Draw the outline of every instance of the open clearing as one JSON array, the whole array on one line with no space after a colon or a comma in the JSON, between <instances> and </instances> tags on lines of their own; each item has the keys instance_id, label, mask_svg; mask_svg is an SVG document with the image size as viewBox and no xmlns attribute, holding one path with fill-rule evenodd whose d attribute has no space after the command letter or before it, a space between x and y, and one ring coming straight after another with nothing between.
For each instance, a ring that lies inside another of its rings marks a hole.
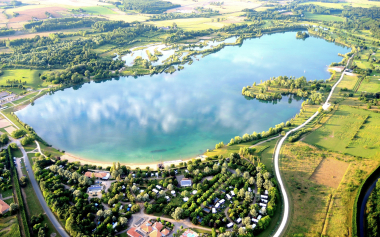
<instances>
[{"instance_id":1,"label":"open clearing","mask_svg":"<svg viewBox=\"0 0 380 237\"><path fill-rule=\"evenodd\" d=\"M369 92L373 93L380 92L380 76L367 76L366 79L363 80L358 90L359 91L365 92Z\"/></svg>"},{"instance_id":2,"label":"open clearing","mask_svg":"<svg viewBox=\"0 0 380 237\"><path fill-rule=\"evenodd\" d=\"M116 12L112 10L108 7L104 6L93 6L91 7L80 7L86 12L84 13L88 14L105 15L116 14ZM75 9L80 9L78 8L72 8Z\"/></svg>"},{"instance_id":3,"label":"open clearing","mask_svg":"<svg viewBox=\"0 0 380 237\"><path fill-rule=\"evenodd\" d=\"M4 128L8 134L10 134L14 131L18 130L12 126L10 126L5 128Z\"/></svg>"},{"instance_id":4,"label":"open clearing","mask_svg":"<svg viewBox=\"0 0 380 237\"><path fill-rule=\"evenodd\" d=\"M4 74L0 77L0 85L10 85L5 82L8 80L21 80L22 82L26 81L26 85L23 85L27 87L29 86L35 89L39 88L39 86L41 86L43 82L44 81L40 79L39 74L41 73L42 75L43 71L44 70L38 70L23 69L19 69L15 70L3 70Z\"/></svg>"},{"instance_id":5,"label":"open clearing","mask_svg":"<svg viewBox=\"0 0 380 237\"><path fill-rule=\"evenodd\" d=\"M377 134L380 134L380 114L343 105L341 105L328 121L324 125L307 136L304 141L310 144L315 144L337 152L350 154L356 156L367 157L369 158L374 156L380 149L380 141Z\"/></svg>"},{"instance_id":6,"label":"open clearing","mask_svg":"<svg viewBox=\"0 0 380 237\"><path fill-rule=\"evenodd\" d=\"M352 156L340 154L320 149L302 142L287 143L282 151L281 160L281 172L283 173L287 188L289 192L292 205L292 210L293 214L289 228L285 236L304 236L308 237L321 236L342 236L342 233L352 233L352 219L354 203L358 188L364 178L375 169L379 165L379 161L365 158L356 158ZM322 169L330 171L325 175L333 175L340 176L338 184L334 189L329 184L325 185L312 178L312 173ZM339 167L339 170L332 170L339 166L344 166L343 168ZM327 163L323 164L325 160Z\"/></svg>"},{"instance_id":7,"label":"open clearing","mask_svg":"<svg viewBox=\"0 0 380 237\"><path fill-rule=\"evenodd\" d=\"M323 159L313 174L310 179L316 182L316 183L331 187L332 188L338 188L339 184L341 181L349 165L346 163L335 159L331 159L327 158L328 159Z\"/></svg>"},{"instance_id":8,"label":"open clearing","mask_svg":"<svg viewBox=\"0 0 380 237\"><path fill-rule=\"evenodd\" d=\"M5 119L1 119L0 122L0 128L2 128L7 127L12 125L9 121Z\"/></svg>"},{"instance_id":9,"label":"open clearing","mask_svg":"<svg viewBox=\"0 0 380 237\"><path fill-rule=\"evenodd\" d=\"M42 19L46 19L48 18L45 12L49 12L50 13L56 18L62 17L61 13L60 12L66 11L66 9L61 7L56 7L36 6L24 6L26 7L22 7L8 10L5 12L9 15L12 15L14 11L20 14L16 17L11 18L10 17L9 22L23 22L31 20L34 18Z\"/></svg>"}]
</instances>

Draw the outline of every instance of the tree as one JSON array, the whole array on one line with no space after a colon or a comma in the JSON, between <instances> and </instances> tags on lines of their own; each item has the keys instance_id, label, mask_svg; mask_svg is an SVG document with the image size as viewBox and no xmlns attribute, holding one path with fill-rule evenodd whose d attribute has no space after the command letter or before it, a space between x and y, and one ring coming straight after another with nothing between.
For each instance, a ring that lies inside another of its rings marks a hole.
<instances>
[{"instance_id":1,"label":"tree","mask_svg":"<svg viewBox=\"0 0 380 237\"><path fill-rule=\"evenodd\" d=\"M236 174L237 176L241 176L241 173L240 169L236 169Z\"/></svg>"},{"instance_id":2,"label":"tree","mask_svg":"<svg viewBox=\"0 0 380 237\"><path fill-rule=\"evenodd\" d=\"M174 187L172 184L168 184L167 189L171 191L175 188Z\"/></svg>"},{"instance_id":3,"label":"tree","mask_svg":"<svg viewBox=\"0 0 380 237\"><path fill-rule=\"evenodd\" d=\"M259 229L264 230L269 226L271 219L269 216L264 216L266 217L261 218L258 223L258 225Z\"/></svg>"},{"instance_id":4,"label":"tree","mask_svg":"<svg viewBox=\"0 0 380 237\"><path fill-rule=\"evenodd\" d=\"M124 217L120 217L119 220L120 225L124 226L128 223L128 219Z\"/></svg>"},{"instance_id":5,"label":"tree","mask_svg":"<svg viewBox=\"0 0 380 237\"><path fill-rule=\"evenodd\" d=\"M25 187L27 183L28 179L26 176L22 176L20 179L20 185L23 187Z\"/></svg>"},{"instance_id":6,"label":"tree","mask_svg":"<svg viewBox=\"0 0 380 237\"><path fill-rule=\"evenodd\" d=\"M243 218L242 222L245 227L246 225L246 227L250 225L251 224L251 220L250 217L247 217Z\"/></svg>"},{"instance_id":7,"label":"tree","mask_svg":"<svg viewBox=\"0 0 380 237\"><path fill-rule=\"evenodd\" d=\"M184 210L180 207L177 207L173 213L172 212L172 217L176 220L177 220L181 219L183 211Z\"/></svg>"},{"instance_id":8,"label":"tree","mask_svg":"<svg viewBox=\"0 0 380 237\"><path fill-rule=\"evenodd\" d=\"M15 203L11 203L10 206L9 210L11 213L15 213L18 209L18 205Z\"/></svg>"},{"instance_id":9,"label":"tree","mask_svg":"<svg viewBox=\"0 0 380 237\"><path fill-rule=\"evenodd\" d=\"M212 234L211 232L212 236L212 237L216 237L217 235L215 229L216 228L212 228Z\"/></svg>"},{"instance_id":10,"label":"tree","mask_svg":"<svg viewBox=\"0 0 380 237\"><path fill-rule=\"evenodd\" d=\"M245 171L247 172L244 172L243 177L246 181L247 180L251 177L250 176L249 172Z\"/></svg>"},{"instance_id":11,"label":"tree","mask_svg":"<svg viewBox=\"0 0 380 237\"><path fill-rule=\"evenodd\" d=\"M103 210L98 210L96 214L98 217L103 217L104 215L104 214Z\"/></svg>"},{"instance_id":12,"label":"tree","mask_svg":"<svg viewBox=\"0 0 380 237\"><path fill-rule=\"evenodd\" d=\"M245 192L245 201L250 202L252 202L253 197L253 193L251 192L247 192L249 191Z\"/></svg>"},{"instance_id":13,"label":"tree","mask_svg":"<svg viewBox=\"0 0 380 237\"><path fill-rule=\"evenodd\" d=\"M239 198L243 198L245 194L245 192L244 188L243 188L239 190L238 194L237 194Z\"/></svg>"},{"instance_id":14,"label":"tree","mask_svg":"<svg viewBox=\"0 0 380 237\"><path fill-rule=\"evenodd\" d=\"M133 193L136 193L138 189L134 184L131 189Z\"/></svg>"},{"instance_id":15,"label":"tree","mask_svg":"<svg viewBox=\"0 0 380 237\"><path fill-rule=\"evenodd\" d=\"M76 190L73 192L73 196L76 197L80 197L81 195L82 194L80 190Z\"/></svg>"},{"instance_id":16,"label":"tree","mask_svg":"<svg viewBox=\"0 0 380 237\"><path fill-rule=\"evenodd\" d=\"M250 177L248 181L249 184L252 185L256 182L255 181L254 177Z\"/></svg>"},{"instance_id":17,"label":"tree","mask_svg":"<svg viewBox=\"0 0 380 237\"><path fill-rule=\"evenodd\" d=\"M257 217L258 213L256 209L254 208L252 209L251 209L250 213L253 217Z\"/></svg>"},{"instance_id":18,"label":"tree","mask_svg":"<svg viewBox=\"0 0 380 237\"><path fill-rule=\"evenodd\" d=\"M239 235L245 235L245 233L246 233L244 228L242 227L240 227L239 230Z\"/></svg>"},{"instance_id":19,"label":"tree","mask_svg":"<svg viewBox=\"0 0 380 237\"><path fill-rule=\"evenodd\" d=\"M205 167L204 171L206 174L210 172L210 168L209 167Z\"/></svg>"}]
</instances>

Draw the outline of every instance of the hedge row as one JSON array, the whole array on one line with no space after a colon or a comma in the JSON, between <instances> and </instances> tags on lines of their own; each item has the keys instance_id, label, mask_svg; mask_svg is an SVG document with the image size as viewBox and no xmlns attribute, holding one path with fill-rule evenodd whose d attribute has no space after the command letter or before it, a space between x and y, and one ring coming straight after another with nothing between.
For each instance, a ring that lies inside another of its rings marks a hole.
<instances>
[{"instance_id":1,"label":"hedge row","mask_svg":"<svg viewBox=\"0 0 380 237\"><path fill-rule=\"evenodd\" d=\"M30 237L30 234L27 221L27 216L25 210L23 199L21 193L20 184L19 186L19 181L16 168L14 164L12 154L11 148L12 147L8 146L8 156L10 160L12 175L12 176L14 179L14 186L16 191L18 204L19 206L19 210L21 215L24 232L26 237Z\"/></svg>"}]
</instances>

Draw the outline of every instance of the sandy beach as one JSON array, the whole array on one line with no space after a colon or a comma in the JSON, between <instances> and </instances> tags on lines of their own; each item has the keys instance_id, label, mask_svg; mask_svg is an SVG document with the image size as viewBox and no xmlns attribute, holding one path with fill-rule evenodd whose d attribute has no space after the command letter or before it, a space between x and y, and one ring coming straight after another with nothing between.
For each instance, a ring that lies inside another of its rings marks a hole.
<instances>
[{"instance_id":1,"label":"sandy beach","mask_svg":"<svg viewBox=\"0 0 380 237\"><path fill-rule=\"evenodd\" d=\"M62 157L61 155L61 160L67 160L70 162L77 162L79 161L81 165L88 164L99 166L100 166L104 169L108 166L112 166L113 162L109 162L95 161L87 159L80 158L73 155L69 153L65 153ZM124 165L131 168L132 169L141 168L139 169L144 169L149 166L151 170L158 170L158 166L159 162L155 162L146 164L131 164L120 162L121 165ZM173 164L177 166L180 162L185 162L192 159L191 157L190 159L168 161L163 162L164 166ZM193 157L198 159L201 158L202 160L206 159L206 155L201 157Z\"/></svg>"}]
</instances>

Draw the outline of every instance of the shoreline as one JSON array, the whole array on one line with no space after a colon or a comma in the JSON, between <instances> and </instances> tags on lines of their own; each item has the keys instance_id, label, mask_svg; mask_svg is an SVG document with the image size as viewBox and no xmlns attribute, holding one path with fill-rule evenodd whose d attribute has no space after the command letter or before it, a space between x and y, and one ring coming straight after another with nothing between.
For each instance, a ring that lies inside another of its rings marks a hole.
<instances>
[{"instance_id":1,"label":"shoreline","mask_svg":"<svg viewBox=\"0 0 380 237\"><path fill-rule=\"evenodd\" d=\"M68 162L80 162L81 165L89 164L90 165L102 166L102 169L104 169L108 166L112 166L114 162L98 161L82 158L69 153L65 153L63 154L65 155L61 156L61 160L68 160ZM143 164L130 164L122 162L120 162L120 165L124 165L131 168L133 170L137 169L138 168L142 169L146 169L146 167L150 167L150 170L158 170L158 164L161 164L161 162L154 162ZM163 161L162 163L164 166L173 164L177 166L178 165L182 162L186 162L193 159L198 159L205 160L207 156L203 155L201 155L196 157L183 159L184 160L177 160Z\"/></svg>"}]
</instances>

